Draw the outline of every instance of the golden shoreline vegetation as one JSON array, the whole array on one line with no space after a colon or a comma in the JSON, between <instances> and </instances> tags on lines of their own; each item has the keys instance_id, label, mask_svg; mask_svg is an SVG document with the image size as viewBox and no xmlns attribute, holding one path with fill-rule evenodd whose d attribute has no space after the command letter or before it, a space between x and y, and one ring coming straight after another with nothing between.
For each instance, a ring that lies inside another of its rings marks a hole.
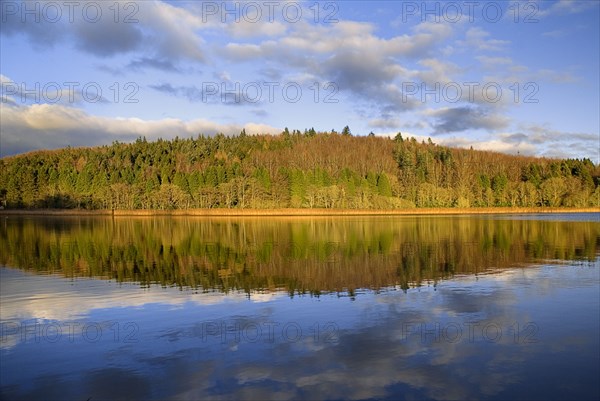
<instances>
[{"instance_id":1,"label":"golden shoreline vegetation","mask_svg":"<svg viewBox=\"0 0 600 401\"><path fill-rule=\"evenodd\" d=\"M165 210L97 210L75 209L10 209L0 210L0 215L9 216L29 215L48 216L108 216L123 217L148 216L233 217L256 216L356 216L390 216L433 215L463 215L486 214L537 214L560 213L600 213L600 207L574 208L559 208L545 207L533 208L511 207L488 207L474 208L422 208L382 210L368 209L363 210L357 209L325 209L321 208L309 209L294 208L266 209L187 209Z\"/></svg>"}]
</instances>

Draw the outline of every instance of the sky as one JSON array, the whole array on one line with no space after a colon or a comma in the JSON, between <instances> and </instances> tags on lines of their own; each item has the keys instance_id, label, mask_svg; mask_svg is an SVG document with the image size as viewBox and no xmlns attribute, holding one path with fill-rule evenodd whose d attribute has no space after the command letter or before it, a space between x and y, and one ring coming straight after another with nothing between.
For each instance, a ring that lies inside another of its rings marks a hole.
<instances>
[{"instance_id":1,"label":"sky","mask_svg":"<svg viewBox=\"0 0 600 401\"><path fill-rule=\"evenodd\" d=\"M347 124L354 135L394 136L399 133L445 145L547 157L589 158L600 164L600 1L518 1L234 1L0 1L0 157L41 149L100 145L132 141L141 136L150 140L224 133L233 136L245 128L248 134L279 133L285 128L302 130L313 127L318 131L341 131Z\"/></svg>"}]
</instances>

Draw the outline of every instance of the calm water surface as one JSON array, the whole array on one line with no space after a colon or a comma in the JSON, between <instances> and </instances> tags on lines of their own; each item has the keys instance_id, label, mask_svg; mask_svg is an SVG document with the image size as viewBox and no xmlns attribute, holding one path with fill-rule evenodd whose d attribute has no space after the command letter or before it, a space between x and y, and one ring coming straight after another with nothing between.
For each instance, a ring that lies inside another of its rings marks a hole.
<instances>
[{"instance_id":1,"label":"calm water surface","mask_svg":"<svg viewBox=\"0 0 600 401\"><path fill-rule=\"evenodd\" d=\"M547 399L598 399L600 395L600 216L596 214L573 215L301 218L212 218L3 218L0 222L0 382L2 399L46 400L159 399Z\"/></svg>"}]
</instances>

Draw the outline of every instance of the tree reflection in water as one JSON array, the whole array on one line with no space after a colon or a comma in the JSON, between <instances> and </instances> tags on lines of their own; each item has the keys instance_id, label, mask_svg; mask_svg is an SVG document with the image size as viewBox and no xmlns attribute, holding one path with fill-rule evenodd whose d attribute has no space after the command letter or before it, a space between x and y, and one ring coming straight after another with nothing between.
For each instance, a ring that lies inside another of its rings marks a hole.
<instances>
[{"instance_id":1,"label":"tree reflection in water","mask_svg":"<svg viewBox=\"0 0 600 401\"><path fill-rule=\"evenodd\" d=\"M40 273L59 273L67 277L92 277L139 283L144 286L155 284L222 292L239 291L247 292L285 290L291 295L307 293L317 295L323 292L350 292L363 288L377 290L397 285L404 289L456 275L481 273L487 270L519 266L542 262L571 260L594 261L600 245L600 224L595 222L507 219L468 216L418 217L313 217L291 218L144 218L66 217L6 218L0 229L0 264Z\"/></svg>"}]
</instances>

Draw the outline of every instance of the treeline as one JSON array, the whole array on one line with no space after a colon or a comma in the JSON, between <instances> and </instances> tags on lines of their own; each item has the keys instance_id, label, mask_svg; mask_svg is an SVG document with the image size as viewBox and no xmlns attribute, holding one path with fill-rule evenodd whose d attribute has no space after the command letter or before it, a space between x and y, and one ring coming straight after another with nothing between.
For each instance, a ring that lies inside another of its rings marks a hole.
<instances>
[{"instance_id":1,"label":"treeline","mask_svg":"<svg viewBox=\"0 0 600 401\"><path fill-rule=\"evenodd\" d=\"M266 135L248 136L243 130L239 136L230 137L223 135L149 142L142 138L131 144L117 143L97 148L69 148L53 151L41 151L0 159L0 202L6 208L159 209L214 208L316 208L383 209L421 207L482 207L505 206L530 207L583 207L600 205L600 168L587 159L544 159L446 147L404 138L400 133L394 138L352 136L347 126L341 133L318 133L311 129L304 132L287 130L276 136Z\"/></svg>"}]
</instances>

